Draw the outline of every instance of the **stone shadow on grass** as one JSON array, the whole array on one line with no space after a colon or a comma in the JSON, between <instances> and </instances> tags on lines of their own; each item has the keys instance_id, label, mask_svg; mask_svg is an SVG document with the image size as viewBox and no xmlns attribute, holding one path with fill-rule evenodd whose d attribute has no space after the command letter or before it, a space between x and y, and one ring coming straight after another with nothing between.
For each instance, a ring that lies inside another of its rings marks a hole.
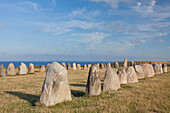
<instances>
[{"instance_id":1,"label":"stone shadow on grass","mask_svg":"<svg viewBox=\"0 0 170 113\"><path fill-rule=\"evenodd\" d=\"M84 84L68 84L72 86L82 87L86 87L86 85Z\"/></svg>"},{"instance_id":2,"label":"stone shadow on grass","mask_svg":"<svg viewBox=\"0 0 170 113\"><path fill-rule=\"evenodd\" d=\"M75 97L83 97L85 94L85 92L76 90L71 90L71 94Z\"/></svg>"},{"instance_id":3,"label":"stone shadow on grass","mask_svg":"<svg viewBox=\"0 0 170 113\"><path fill-rule=\"evenodd\" d=\"M20 92L6 91L4 91L5 93L19 97L19 98L27 101L33 106L35 106L35 103L39 100L40 96L36 95L28 94Z\"/></svg>"}]
</instances>

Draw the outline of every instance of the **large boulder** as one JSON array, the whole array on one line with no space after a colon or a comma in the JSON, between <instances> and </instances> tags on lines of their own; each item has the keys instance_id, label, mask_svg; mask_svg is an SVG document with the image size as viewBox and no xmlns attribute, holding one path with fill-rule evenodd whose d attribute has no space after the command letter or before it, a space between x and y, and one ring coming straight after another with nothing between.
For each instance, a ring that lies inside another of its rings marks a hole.
<instances>
[{"instance_id":1,"label":"large boulder","mask_svg":"<svg viewBox=\"0 0 170 113\"><path fill-rule=\"evenodd\" d=\"M41 72L45 72L45 70L46 70L44 65L41 65L40 68L39 72L40 71Z\"/></svg>"},{"instance_id":2,"label":"large boulder","mask_svg":"<svg viewBox=\"0 0 170 113\"><path fill-rule=\"evenodd\" d=\"M34 64L30 63L28 67L28 72L30 73L34 73Z\"/></svg>"},{"instance_id":3,"label":"large boulder","mask_svg":"<svg viewBox=\"0 0 170 113\"><path fill-rule=\"evenodd\" d=\"M71 101L72 99L67 77L67 70L62 66L58 63L57 62L53 62L49 67L47 70L46 76L44 82L42 90L40 97L40 103L45 105L46 106L52 106L58 103L60 103L66 101Z\"/></svg>"},{"instance_id":4,"label":"large boulder","mask_svg":"<svg viewBox=\"0 0 170 113\"><path fill-rule=\"evenodd\" d=\"M138 79L142 79L146 77L145 76L143 69L141 65L134 65L134 66Z\"/></svg>"},{"instance_id":5,"label":"large boulder","mask_svg":"<svg viewBox=\"0 0 170 113\"><path fill-rule=\"evenodd\" d=\"M154 63L154 72L155 74L159 74L163 73L162 66L162 64L160 64L156 63L155 65Z\"/></svg>"},{"instance_id":6,"label":"large boulder","mask_svg":"<svg viewBox=\"0 0 170 113\"><path fill-rule=\"evenodd\" d=\"M87 70L87 65L85 64L84 63L83 70Z\"/></svg>"},{"instance_id":7,"label":"large boulder","mask_svg":"<svg viewBox=\"0 0 170 113\"><path fill-rule=\"evenodd\" d=\"M164 74L166 71L167 73L167 64L163 64L162 66Z\"/></svg>"},{"instance_id":8,"label":"large boulder","mask_svg":"<svg viewBox=\"0 0 170 113\"><path fill-rule=\"evenodd\" d=\"M86 94L93 95L100 95L101 91L101 86L100 73L99 69L96 65L92 65L89 71L89 73L87 83L86 90Z\"/></svg>"},{"instance_id":9,"label":"large boulder","mask_svg":"<svg viewBox=\"0 0 170 113\"><path fill-rule=\"evenodd\" d=\"M19 75L26 74L27 74L27 66L23 63L21 63L19 67Z\"/></svg>"},{"instance_id":10,"label":"large boulder","mask_svg":"<svg viewBox=\"0 0 170 113\"><path fill-rule=\"evenodd\" d=\"M13 63L10 63L7 68L6 71L7 75L16 75L16 73L15 68Z\"/></svg>"},{"instance_id":11,"label":"large boulder","mask_svg":"<svg viewBox=\"0 0 170 113\"><path fill-rule=\"evenodd\" d=\"M76 70L76 63L73 63L73 70Z\"/></svg>"},{"instance_id":12,"label":"large boulder","mask_svg":"<svg viewBox=\"0 0 170 113\"><path fill-rule=\"evenodd\" d=\"M3 65L0 65L0 76L2 77L6 76L6 73L4 68Z\"/></svg>"},{"instance_id":13,"label":"large boulder","mask_svg":"<svg viewBox=\"0 0 170 113\"><path fill-rule=\"evenodd\" d=\"M117 74L119 78L120 84L127 84L127 75L125 69L122 67L120 67L117 72Z\"/></svg>"},{"instance_id":14,"label":"large boulder","mask_svg":"<svg viewBox=\"0 0 170 113\"><path fill-rule=\"evenodd\" d=\"M81 65L79 64L77 64L77 70L81 70Z\"/></svg>"},{"instance_id":15,"label":"large boulder","mask_svg":"<svg viewBox=\"0 0 170 113\"><path fill-rule=\"evenodd\" d=\"M120 87L120 83L119 78L116 72L110 67L106 70L105 74L103 86L103 91L118 90Z\"/></svg>"},{"instance_id":16,"label":"large boulder","mask_svg":"<svg viewBox=\"0 0 170 113\"><path fill-rule=\"evenodd\" d=\"M131 67L128 67L126 71L127 75L127 83L134 83L138 82L138 78L136 74L135 70L133 66L129 66Z\"/></svg>"},{"instance_id":17,"label":"large boulder","mask_svg":"<svg viewBox=\"0 0 170 113\"><path fill-rule=\"evenodd\" d=\"M127 68L127 58L125 58L123 65L124 68Z\"/></svg>"},{"instance_id":18,"label":"large boulder","mask_svg":"<svg viewBox=\"0 0 170 113\"><path fill-rule=\"evenodd\" d=\"M119 68L119 63L118 62L114 62L114 66L115 68Z\"/></svg>"},{"instance_id":19,"label":"large boulder","mask_svg":"<svg viewBox=\"0 0 170 113\"><path fill-rule=\"evenodd\" d=\"M152 65L150 64L142 64L143 71L144 73L144 77L147 78L155 76L154 75L154 70Z\"/></svg>"}]
</instances>

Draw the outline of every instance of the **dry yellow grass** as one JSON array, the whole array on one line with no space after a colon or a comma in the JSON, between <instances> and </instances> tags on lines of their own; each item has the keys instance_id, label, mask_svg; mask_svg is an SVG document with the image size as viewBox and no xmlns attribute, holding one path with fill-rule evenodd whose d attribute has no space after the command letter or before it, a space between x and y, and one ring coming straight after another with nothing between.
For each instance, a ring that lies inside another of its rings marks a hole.
<instances>
[{"instance_id":1,"label":"dry yellow grass","mask_svg":"<svg viewBox=\"0 0 170 113\"><path fill-rule=\"evenodd\" d=\"M65 102L52 107L39 106L35 106L36 101L38 101L41 91L43 83L45 76L45 72L41 73L36 72L35 74L31 74L20 76L14 76L0 77L0 112L10 112L14 113L19 112L17 113L26 112L45 112L43 113L50 112L57 112L55 113L64 112L104 112L142 112L140 113L149 112L170 112L170 72L159 75L157 75L152 78L141 80L140 79L139 83L133 84L122 85L120 90L118 91L103 92L100 96L89 97L84 94L85 90L88 73L88 71L80 70L82 71L68 70L68 78L72 95L73 100L69 102ZM105 70L100 70L101 74L101 79L103 83L103 81ZM170 70L170 68L167 69Z\"/></svg>"}]
</instances>

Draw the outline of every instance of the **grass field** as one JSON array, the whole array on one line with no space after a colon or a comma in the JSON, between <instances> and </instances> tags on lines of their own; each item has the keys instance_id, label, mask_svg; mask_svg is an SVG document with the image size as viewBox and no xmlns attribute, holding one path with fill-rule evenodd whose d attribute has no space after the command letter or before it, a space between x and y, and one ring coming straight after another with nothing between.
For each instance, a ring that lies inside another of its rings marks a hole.
<instances>
[{"instance_id":1,"label":"grass field","mask_svg":"<svg viewBox=\"0 0 170 113\"><path fill-rule=\"evenodd\" d=\"M68 78L72 95L73 100L69 102L65 102L52 107L47 107L40 105L36 104L39 98L45 76L45 72L32 74L14 76L0 77L0 112L10 112L14 113L19 112L17 113L30 112L45 112L43 113L52 112L58 113L65 112L86 112L90 113L99 112L129 112L133 113L138 112L142 113L147 112L155 113L158 112L170 112L170 72L159 75L156 75L152 78L147 79L139 80L139 83L123 85L121 85L121 89L118 91L102 92L100 96L96 96L90 97L87 95L85 95L85 90L88 73L88 71L80 70L82 71L68 70ZM102 83L103 81L105 70L100 70ZM170 68L167 69L170 71Z\"/></svg>"}]
</instances>

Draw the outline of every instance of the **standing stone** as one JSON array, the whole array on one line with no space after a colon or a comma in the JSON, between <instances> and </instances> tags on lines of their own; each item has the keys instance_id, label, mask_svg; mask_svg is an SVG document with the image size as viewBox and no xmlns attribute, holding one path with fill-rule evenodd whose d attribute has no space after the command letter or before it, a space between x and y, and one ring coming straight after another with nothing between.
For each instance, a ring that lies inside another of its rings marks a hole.
<instances>
[{"instance_id":1,"label":"standing stone","mask_svg":"<svg viewBox=\"0 0 170 113\"><path fill-rule=\"evenodd\" d=\"M106 70L105 74L103 86L103 91L118 90L120 87L120 83L119 78L116 72L110 67Z\"/></svg>"},{"instance_id":2,"label":"standing stone","mask_svg":"<svg viewBox=\"0 0 170 113\"><path fill-rule=\"evenodd\" d=\"M111 64L109 62L107 65L107 68L111 68Z\"/></svg>"},{"instance_id":3,"label":"standing stone","mask_svg":"<svg viewBox=\"0 0 170 113\"><path fill-rule=\"evenodd\" d=\"M6 76L5 70L3 66L4 65L0 65L0 76L2 77Z\"/></svg>"},{"instance_id":4,"label":"standing stone","mask_svg":"<svg viewBox=\"0 0 170 113\"><path fill-rule=\"evenodd\" d=\"M122 67L120 67L117 72L119 78L120 84L127 84L127 75L125 69Z\"/></svg>"},{"instance_id":5,"label":"standing stone","mask_svg":"<svg viewBox=\"0 0 170 113\"><path fill-rule=\"evenodd\" d=\"M65 68L66 68L66 65L63 61L61 65Z\"/></svg>"},{"instance_id":6,"label":"standing stone","mask_svg":"<svg viewBox=\"0 0 170 113\"><path fill-rule=\"evenodd\" d=\"M118 62L114 62L114 66L115 68L119 68L119 63Z\"/></svg>"},{"instance_id":7,"label":"standing stone","mask_svg":"<svg viewBox=\"0 0 170 113\"><path fill-rule=\"evenodd\" d=\"M7 71L7 75L16 75L16 73L15 68L13 63L10 63L7 68L6 73Z\"/></svg>"},{"instance_id":8,"label":"standing stone","mask_svg":"<svg viewBox=\"0 0 170 113\"><path fill-rule=\"evenodd\" d=\"M96 65L92 65L89 71L89 73L87 83L86 90L86 94L93 95L100 95L101 91L101 85L100 74L99 69Z\"/></svg>"},{"instance_id":9,"label":"standing stone","mask_svg":"<svg viewBox=\"0 0 170 113\"><path fill-rule=\"evenodd\" d=\"M90 70L91 64L88 64L88 70Z\"/></svg>"},{"instance_id":10,"label":"standing stone","mask_svg":"<svg viewBox=\"0 0 170 113\"><path fill-rule=\"evenodd\" d=\"M87 70L87 65L85 64L84 63L83 70Z\"/></svg>"},{"instance_id":11,"label":"standing stone","mask_svg":"<svg viewBox=\"0 0 170 113\"><path fill-rule=\"evenodd\" d=\"M164 73L167 72L167 64L163 64L163 71Z\"/></svg>"},{"instance_id":12,"label":"standing stone","mask_svg":"<svg viewBox=\"0 0 170 113\"><path fill-rule=\"evenodd\" d=\"M100 69L104 69L105 68L103 63L101 63L100 68Z\"/></svg>"},{"instance_id":13,"label":"standing stone","mask_svg":"<svg viewBox=\"0 0 170 113\"><path fill-rule=\"evenodd\" d=\"M19 75L26 74L27 74L27 66L23 63L21 63L19 67Z\"/></svg>"},{"instance_id":14,"label":"standing stone","mask_svg":"<svg viewBox=\"0 0 170 113\"><path fill-rule=\"evenodd\" d=\"M129 66L131 67L128 67L126 71L127 75L127 82L130 83L134 83L138 82L138 78L135 71L133 66Z\"/></svg>"},{"instance_id":15,"label":"standing stone","mask_svg":"<svg viewBox=\"0 0 170 113\"><path fill-rule=\"evenodd\" d=\"M142 66L140 65L136 65L134 66L138 79L142 79L145 78L144 72Z\"/></svg>"},{"instance_id":16,"label":"standing stone","mask_svg":"<svg viewBox=\"0 0 170 113\"><path fill-rule=\"evenodd\" d=\"M28 72L30 73L34 73L34 64L30 63L28 67Z\"/></svg>"},{"instance_id":17,"label":"standing stone","mask_svg":"<svg viewBox=\"0 0 170 113\"><path fill-rule=\"evenodd\" d=\"M40 71L41 72L45 72L45 67L46 66L42 65L41 64L39 72Z\"/></svg>"},{"instance_id":18,"label":"standing stone","mask_svg":"<svg viewBox=\"0 0 170 113\"><path fill-rule=\"evenodd\" d=\"M145 78L153 77L154 75L154 70L152 65L150 64L142 64L142 66L144 73Z\"/></svg>"},{"instance_id":19,"label":"standing stone","mask_svg":"<svg viewBox=\"0 0 170 113\"><path fill-rule=\"evenodd\" d=\"M163 73L162 66L162 64L160 64L156 63L155 65L154 63L154 72L155 74L159 74Z\"/></svg>"},{"instance_id":20,"label":"standing stone","mask_svg":"<svg viewBox=\"0 0 170 113\"><path fill-rule=\"evenodd\" d=\"M131 61L131 66L134 66L135 64L135 62L133 61Z\"/></svg>"},{"instance_id":21,"label":"standing stone","mask_svg":"<svg viewBox=\"0 0 170 113\"><path fill-rule=\"evenodd\" d=\"M42 90L40 97L40 103L45 105L46 106L52 106L65 101L71 101L72 99L67 77L67 70L62 66L58 63L57 62L53 62L49 67L47 70L46 76L44 82Z\"/></svg>"},{"instance_id":22,"label":"standing stone","mask_svg":"<svg viewBox=\"0 0 170 113\"><path fill-rule=\"evenodd\" d=\"M46 66L46 71L50 65L50 64L49 62Z\"/></svg>"},{"instance_id":23,"label":"standing stone","mask_svg":"<svg viewBox=\"0 0 170 113\"><path fill-rule=\"evenodd\" d=\"M67 65L67 70L71 70L71 64L69 62Z\"/></svg>"},{"instance_id":24,"label":"standing stone","mask_svg":"<svg viewBox=\"0 0 170 113\"><path fill-rule=\"evenodd\" d=\"M76 70L76 63L73 63L73 70Z\"/></svg>"},{"instance_id":25,"label":"standing stone","mask_svg":"<svg viewBox=\"0 0 170 113\"><path fill-rule=\"evenodd\" d=\"M100 66L100 64L98 62L97 65L98 69Z\"/></svg>"},{"instance_id":26,"label":"standing stone","mask_svg":"<svg viewBox=\"0 0 170 113\"><path fill-rule=\"evenodd\" d=\"M81 65L79 64L77 64L77 70L81 70Z\"/></svg>"},{"instance_id":27,"label":"standing stone","mask_svg":"<svg viewBox=\"0 0 170 113\"><path fill-rule=\"evenodd\" d=\"M127 68L127 58L125 58L123 66L125 68Z\"/></svg>"}]
</instances>

